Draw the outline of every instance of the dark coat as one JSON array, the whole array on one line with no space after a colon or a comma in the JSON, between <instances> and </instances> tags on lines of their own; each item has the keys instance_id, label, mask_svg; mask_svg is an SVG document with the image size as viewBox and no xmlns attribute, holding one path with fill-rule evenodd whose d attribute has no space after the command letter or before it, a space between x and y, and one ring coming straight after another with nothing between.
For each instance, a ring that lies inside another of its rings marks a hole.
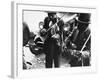
<instances>
[{"instance_id":1,"label":"dark coat","mask_svg":"<svg viewBox=\"0 0 100 80\"><path fill-rule=\"evenodd\" d=\"M47 69L48 68L52 68L53 61L54 61L54 65L55 67L59 67L59 48L57 44L57 40L56 40L50 36L53 36L51 35L51 31L49 31L47 37L47 38L44 43L44 51L46 55L46 65L45 63ZM51 19L48 17L46 17L44 21L44 24L43 29L44 27L47 31L49 28L49 24L51 20L53 24L54 25L57 21L57 19L56 18L52 19Z\"/></svg>"}]
</instances>

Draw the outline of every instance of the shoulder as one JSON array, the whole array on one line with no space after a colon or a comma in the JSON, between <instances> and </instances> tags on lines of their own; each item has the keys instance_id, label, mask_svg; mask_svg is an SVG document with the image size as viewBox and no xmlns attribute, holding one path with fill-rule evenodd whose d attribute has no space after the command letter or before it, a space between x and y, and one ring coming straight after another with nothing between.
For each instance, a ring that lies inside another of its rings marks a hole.
<instances>
[{"instance_id":1,"label":"shoulder","mask_svg":"<svg viewBox=\"0 0 100 80\"><path fill-rule=\"evenodd\" d=\"M43 20L48 21L49 21L49 17L47 17Z\"/></svg>"}]
</instances>

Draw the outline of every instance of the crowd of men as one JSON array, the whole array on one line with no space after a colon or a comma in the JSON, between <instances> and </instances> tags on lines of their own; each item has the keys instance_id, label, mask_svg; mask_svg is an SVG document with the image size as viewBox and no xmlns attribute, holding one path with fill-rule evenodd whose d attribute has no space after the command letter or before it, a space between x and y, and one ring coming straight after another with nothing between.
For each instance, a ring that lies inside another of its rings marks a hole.
<instances>
[{"instance_id":1,"label":"crowd of men","mask_svg":"<svg viewBox=\"0 0 100 80\"><path fill-rule=\"evenodd\" d=\"M36 35L32 34L32 37L28 36L29 34L30 36L30 32L25 23L22 25L24 26L23 31L23 46L24 46L29 43L29 41L33 40L36 45L37 43L36 47L37 46L41 48L37 51L34 50L34 46L30 44L29 47L32 53L36 54L37 55L41 53L45 53L45 67L48 68L52 68L54 62L54 67L56 68L60 67L59 58L59 57L63 56L62 57L68 60L69 58L70 60L70 62L69 63L71 67L78 66L90 66L90 53L91 45L90 47L91 42L90 31L89 25L90 23L90 19L91 15L88 13L75 13L76 16L72 19L67 22L64 22L62 18L64 15L60 17L59 18L56 14L56 12L47 12L48 16L44 19L43 26L43 27L40 31L40 37L42 37L42 39L40 38L34 39ZM37 42L43 42L42 44ZM86 53L88 52L89 54ZM39 51L40 49L40 53Z\"/></svg>"}]
</instances>

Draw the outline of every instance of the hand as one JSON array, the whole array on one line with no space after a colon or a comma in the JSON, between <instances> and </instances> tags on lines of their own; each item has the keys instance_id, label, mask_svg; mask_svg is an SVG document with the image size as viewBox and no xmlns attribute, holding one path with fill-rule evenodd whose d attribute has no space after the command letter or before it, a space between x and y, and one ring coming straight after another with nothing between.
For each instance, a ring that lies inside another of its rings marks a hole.
<instances>
[{"instance_id":1,"label":"hand","mask_svg":"<svg viewBox=\"0 0 100 80\"><path fill-rule=\"evenodd\" d=\"M54 34L52 37L56 39L59 39L60 37L60 35L58 34Z\"/></svg>"}]
</instances>

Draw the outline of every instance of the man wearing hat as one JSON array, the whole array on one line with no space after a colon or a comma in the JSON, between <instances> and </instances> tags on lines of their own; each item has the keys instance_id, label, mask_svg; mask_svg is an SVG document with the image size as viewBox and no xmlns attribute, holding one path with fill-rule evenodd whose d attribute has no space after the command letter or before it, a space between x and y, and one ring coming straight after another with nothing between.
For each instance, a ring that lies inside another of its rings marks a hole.
<instances>
[{"instance_id":1,"label":"man wearing hat","mask_svg":"<svg viewBox=\"0 0 100 80\"><path fill-rule=\"evenodd\" d=\"M57 44L57 40L53 38L52 37L52 33L50 29L47 33L48 34L46 39L44 43L44 49L46 56L46 63L45 64L46 68L52 68L53 63L54 61L54 67L57 67L55 68L59 67L59 54L60 50L59 52L59 46ZM45 18L44 22L44 26L43 27L46 31L56 23L57 21L56 13L54 12L48 12L48 17Z\"/></svg>"},{"instance_id":2,"label":"man wearing hat","mask_svg":"<svg viewBox=\"0 0 100 80\"><path fill-rule=\"evenodd\" d=\"M79 17L77 21L77 25L79 32L77 38L75 42L76 42L77 48L78 50L82 50L81 49L84 43L84 38L87 36L83 36L86 34L84 34L89 26L90 22L90 20L91 14L87 13L81 13L80 12ZM90 33L90 32L89 31L89 33Z\"/></svg>"}]
</instances>

